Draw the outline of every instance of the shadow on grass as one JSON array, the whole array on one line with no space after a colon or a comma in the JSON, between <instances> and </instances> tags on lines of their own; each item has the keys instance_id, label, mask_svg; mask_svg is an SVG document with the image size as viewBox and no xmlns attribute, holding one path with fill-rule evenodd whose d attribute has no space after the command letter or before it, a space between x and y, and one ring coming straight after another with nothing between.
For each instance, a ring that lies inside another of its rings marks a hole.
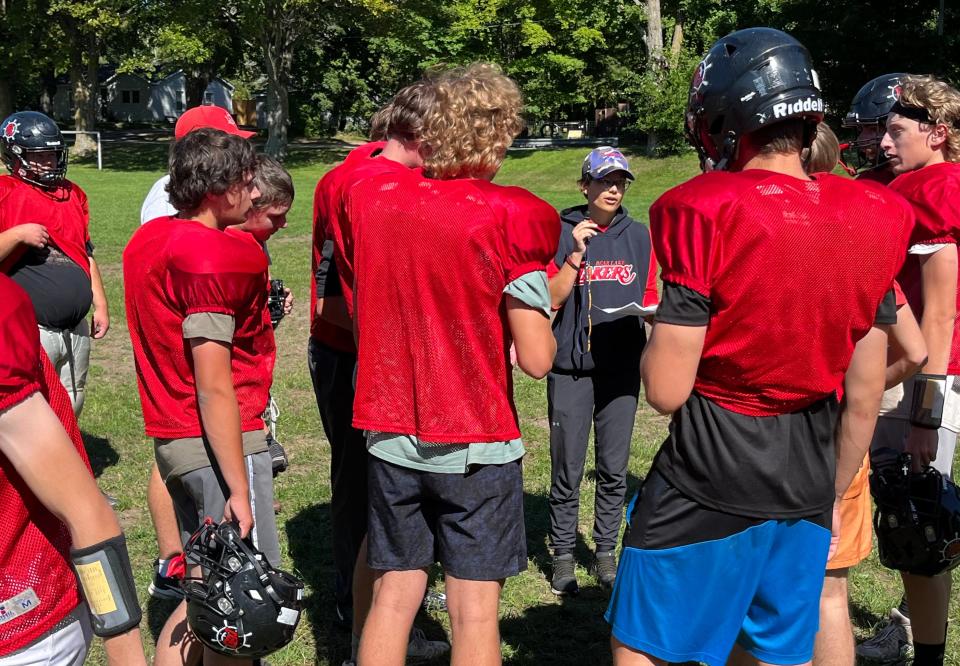
<instances>
[{"instance_id":1,"label":"shadow on grass","mask_svg":"<svg viewBox=\"0 0 960 666\"><path fill-rule=\"evenodd\" d=\"M334 567L332 554L330 508L328 502L311 506L301 511L286 522L286 530L290 556L294 566L293 573L305 581L310 592L305 599L305 612L310 621L318 657L323 654L328 664L339 665L351 655L351 632L336 623L334 597ZM424 613L419 613L414 624L432 640L447 639L442 626L435 620ZM438 660L417 662L428 664L449 662L449 655Z\"/></svg>"},{"instance_id":2,"label":"shadow on grass","mask_svg":"<svg viewBox=\"0 0 960 666\"><path fill-rule=\"evenodd\" d=\"M856 627L867 627L878 628L881 624L886 622L887 618L879 616L866 608L855 603L851 603L849 607L850 611L851 620Z\"/></svg>"},{"instance_id":3,"label":"shadow on grass","mask_svg":"<svg viewBox=\"0 0 960 666\"><path fill-rule=\"evenodd\" d=\"M114 466L119 462L120 456L110 443L110 440L87 432L82 432L82 437L87 454L95 477L99 477L106 468Z\"/></svg>"}]
</instances>

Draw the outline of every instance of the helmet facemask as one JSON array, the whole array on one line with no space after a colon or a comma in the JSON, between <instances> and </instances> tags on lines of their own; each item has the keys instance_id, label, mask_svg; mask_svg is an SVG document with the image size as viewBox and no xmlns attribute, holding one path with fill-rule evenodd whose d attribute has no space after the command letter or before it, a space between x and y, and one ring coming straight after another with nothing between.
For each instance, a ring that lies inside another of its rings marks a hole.
<instances>
[{"instance_id":1,"label":"helmet facemask","mask_svg":"<svg viewBox=\"0 0 960 666\"><path fill-rule=\"evenodd\" d=\"M5 165L12 175L26 182L43 188L52 189L60 186L65 178L67 170L68 158L66 146L55 148L26 148L15 143L8 145L4 145L3 156Z\"/></svg>"}]
</instances>

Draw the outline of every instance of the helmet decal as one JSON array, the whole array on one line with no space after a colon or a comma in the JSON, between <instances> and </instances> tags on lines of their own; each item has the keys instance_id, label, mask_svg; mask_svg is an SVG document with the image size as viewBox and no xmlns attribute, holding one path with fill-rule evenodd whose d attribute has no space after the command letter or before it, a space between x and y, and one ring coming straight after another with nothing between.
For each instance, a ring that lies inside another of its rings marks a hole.
<instances>
[{"instance_id":1,"label":"helmet decal","mask_svg":"<svg viewBox=\"0 0 960 666\"><path fill-rule=\"evenodd\" d=\"M248 646L247 638L252 635L252 631L241 635L236 626L229 625L224 619L224 626L218 628L213 638L214 642L226 649L234 652L239 651L240 648Z\"/></svg>"},{"instance_id":2,"label":"helmet decal","mask_svg":"<svg viewBox=\"0 0 960 666\"><path fill-rule=\"evenodd\" d=\"M697 65L691 85L691 91L698 92L703 85L708 83L705 79L706 73L710 66L706 58Z\"/></svg>"},{"instance_id":3,"label":"helmet decal","mask_svg":"<svg viewBox=\"0 0 960 666\"><path fill-rule=\"evenodd\" d=\"M899 100L902 92L902 87L899 83L891 87L891 93L888 97L896 101Z\"/></svg>"},{"instance_id":4,"label":"helmet decal","mask_svg":"<svg viewBox=\"0 0 960 666\"><path fill-rule=\"evenodd\" d=\"M5 141L13 141L19 132L20 124L16 117L7 121L2 130L2 136Z\"/></svg>"}]
</instances>

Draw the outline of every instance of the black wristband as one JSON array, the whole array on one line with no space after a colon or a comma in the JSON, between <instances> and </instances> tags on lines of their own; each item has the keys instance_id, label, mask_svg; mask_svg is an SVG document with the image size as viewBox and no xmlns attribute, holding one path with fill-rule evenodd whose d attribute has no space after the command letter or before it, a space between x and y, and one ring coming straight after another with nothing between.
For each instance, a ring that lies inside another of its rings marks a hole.
<instances>
[{"instance_id":1,"label":"black wristband","mask_svg":"<svg viewBox=\"0 0 960 666\"><path fill-rule=\"evenodd\" d=\"M100 637L110 637L124 633L139 625L142 617L124 535L122 534L84 548L71 549L70 554L74 570L87 605L94 634Z\"/></svg>"},{"instance_id":2,"label":"black wristband","mask_svg":"<svg viewBox=\"0 0 960 666\"><path fill-rule=\"evenodd\" d=\"M910 413L911 426L934 430L941 428L946 391L947 375L919 373L913 377L914 385Z\"/></svg>"},{"instance_id":3,"label":"black wristband","mask_svg":"<svg viewBox=\"0 0 960 666\"><path fill-rule=\"evenodd\" d=\"M581 266L573 263L569 255L567 255L564 260L564 262L576 271L579 272Z\"/></svg>"}]
</instances>

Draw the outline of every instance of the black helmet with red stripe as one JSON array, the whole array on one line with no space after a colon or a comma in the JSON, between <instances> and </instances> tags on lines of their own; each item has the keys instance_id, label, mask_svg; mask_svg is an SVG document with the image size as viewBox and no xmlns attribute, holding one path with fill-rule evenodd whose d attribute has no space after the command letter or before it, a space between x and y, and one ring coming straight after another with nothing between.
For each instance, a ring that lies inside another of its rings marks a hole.
<instances>
[{"instance_id":1,"label":"black helmet with red stripe","mask_svg":"<svg viewBox=\"0 0 960 666\"><path fill-rule=\"evenodd\" d=\"M886 120L894 103L898 100L902 81L907 75L903 73L892 73L879 76L866 83L853 98L850 109L843 120L843 127L857 130L857 137L848 143L844 155L844 159L857 173L883 166L886 162L886 157L880 147L880 143L884 134Z\"/></svg>"},{"instance_id":2,"label":"black helmet with red stripe","mask_svg":"<svg viewBox=\"0 0 960 666\"><path fill-rule=\"evenodd\" d=\"M745 135L770 125L790 119L803 119L812 126L806 142L812 141L815 134L812 130L824 117L824 104L818 80L808 51L800 42L782 31L760 27L736 31L717 41L696 68L690 88L686 116L686 134L689 142L697 149L702 161L714 168L725 169L736 155L740 140Z\"/></svg>"}]
</instances>

